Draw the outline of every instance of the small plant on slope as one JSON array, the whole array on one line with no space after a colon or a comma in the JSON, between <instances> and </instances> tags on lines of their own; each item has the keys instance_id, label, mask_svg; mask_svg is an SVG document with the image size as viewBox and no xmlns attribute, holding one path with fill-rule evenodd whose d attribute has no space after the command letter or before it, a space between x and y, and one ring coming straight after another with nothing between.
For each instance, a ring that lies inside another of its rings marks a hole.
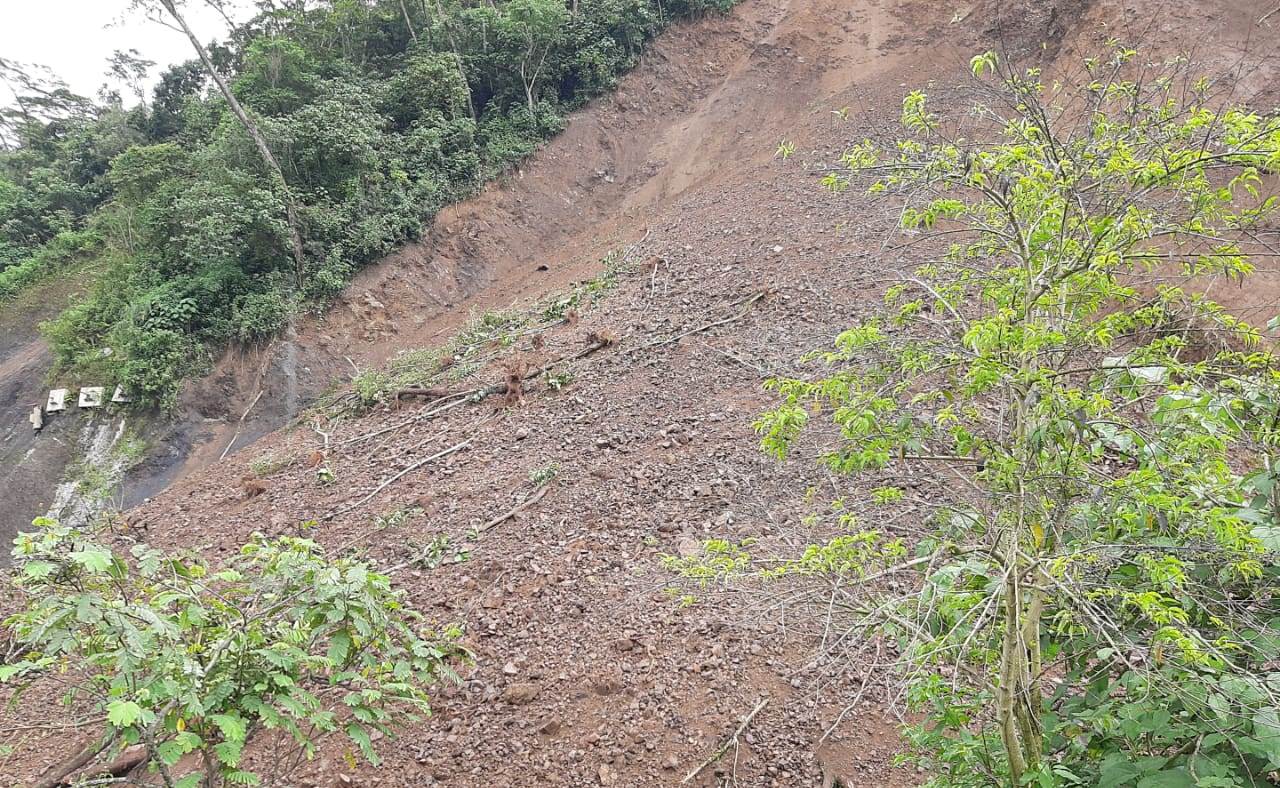
<instances>
[{"instance_id":1,"label":"small plant on slope","mask_svg":"<svg viewBox=\"0 0 1280 788\"><path fill-rule=\"evenodd\" d=\"M965 483L915 503L931 509L912 557L890 533L856 532L857 551L828 543L785 565L781 572L839 577L839 608L851 614L851 639L877 630L899 641L910 695L928 719L908 734L937 785L1247 786L1268 784L1280 766L1280 606L1276 592L1280 538L1280 487L1273 449L1280 440L1280 366L1255 328L1206 297L1212 279L1247 280L1277 209L1276 198L1260 194L1264 174L1280 171L1280 119L1213 103L1208 82L1190 79L1185 61L1144 66L1132 50L1117 49L1110 60L1087 61L1078 90L1043 84L1038 71L1009 69L991 53L973 59L974 73L996 78L964 136L945 127L918 91L903 100L904 137L888 145L856 144L825 183L839 193L861 184L893 205L914 256L931 233L942 250L887 290L885 313L840 334L821 378L770 380L782 401L756 423L766 450L783 458L821 414L840 436L823 461L838 473L863 475L877 488L925 465L948 464ZM877 582L887 575L916 578L907 594ZM893 506L893 496L872 492L864 508Z\"/></svg>"},{"instance_id":2,"label":"small plant on slope","mask_svg":"<svg viewBox=\"0 0 1280 788\"><path fill-rule=\"evenodd\" d=\"M20 661L0 667L0 681L36 679L47 670L61 671L71 700L89 701L107 714L102 749L145 744L149 766L169 788L259 783L259 776L242 768L243 750L255 733L277 731L298 745L295 761L313 756L319 736L341 730L368 761L377 764L371 733L391 734L393 726L430 711L424 688L443 677L454 678L449 665L456 629L438 635L417 629L420 618L391 587L388 578L349 558L326 558L313 542L297 538L255 539L222 569L137 545L129 562L84 535L50 520L37 521L38 530L15 539L16 583L27 607L6 621L25 650ZM277 768L291 761L286 753L275 754ZM183 758L197 753L199 766Z\"/></svg>"}]
</instances>

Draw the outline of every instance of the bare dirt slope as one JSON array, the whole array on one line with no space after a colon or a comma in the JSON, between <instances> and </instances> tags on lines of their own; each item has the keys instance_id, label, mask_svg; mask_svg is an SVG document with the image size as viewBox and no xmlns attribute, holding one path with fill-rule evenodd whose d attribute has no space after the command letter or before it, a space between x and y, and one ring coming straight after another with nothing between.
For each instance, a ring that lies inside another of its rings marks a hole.
<instances>
[{"instance_id":1,"label":"bare dirt slope","mask_svg":"<svg viewBox=\"0 0 1280 788\"><path fill-rule=\"evenodd\" d=\"M499 381L511 365L537 366L607 336L617 341L567 366L558 390L535 378L515 404L489 399L432 416L432 406L412 403L334 422L319 412L189 476L127 515L129 538L223 556L253 533L304 533L331 547L350 546L393 573L429 617L465 622L476 661L461 686L439 689L433 717L379 746L388 763L380 769L348 766L343 741L327 741L321 758L282 779L283 785L646 786L681 784L763 699L768 701L734 745L687 784L907 786L923 776L894 764L900 711L875 665L844 663L840 648L810 664L817 642L785 585L759 595L710 593L682 599L661 559L710 535L756 540L782 551L807 538L803 490L815 485L827 501L842 489L802 459L782 465L758 453L750 422L769 402L762 379L801 370L796 358L877 307L880 289L912 261L881 258L879 240L892 218L819 190L818 179L847 143L895 119L906 86L928 85L940 112L960 109L967 56L995 45L1065 63L1113 35L1143 36L1159 52L1200 44L1222 66L1253 50L1264 2L1117 3L747 0L730 15L681 26L663 37L617 91L574 118L567 131L502 184L440 217L428 238L363 273L338 307L265 356L223 362L233 421L274 367L298 371L269 384L264 413L280 419L322 379L386 361L405 349L442 344L474 312L531 303L601 273L600 259L612 251L625 262L613 288L581 305L574 319L525 335L455 387ZM9 727L0 772L27 779L92 732ZM53 690L38 687L6 715L17 727L85 716L40 704ZM288 461L266 478L266 492L245 500L238 485L256 458ZM332 484L323 484L305 460L322 444L312 425L330 433ZM497 518L538 491L530 476L553 477L541 499L512 518ZM251 766L270 774L279 750L257 747ZM1249 75L1250 91L1266 90L1274 71ZM772 155L784 137L798 148L785 163ZM409 470L429 456L466 440L464 449Z\"/></svg>"},{"instance_id":2,"label":"bare dirt slope","mask_svg":"<svg viewBox=\"0 0 1280 788\"><path fill-rule=\"evenodd\" d=\"M18 530L29 525L32 517L47 511L54 498L54 489L68 463L73 461L79 424L66 420L51 422L40 436L34 435L28 418L34 404L44 404L47 395L46 374L52 363L52 353L37 329L39 322L53 317L82 293L80 272L68 272L32 288L15 299L0 305L0 538L7 543ZM0 565L7 564L6 556L0 556Z\"/></svg>"}]
</instances>

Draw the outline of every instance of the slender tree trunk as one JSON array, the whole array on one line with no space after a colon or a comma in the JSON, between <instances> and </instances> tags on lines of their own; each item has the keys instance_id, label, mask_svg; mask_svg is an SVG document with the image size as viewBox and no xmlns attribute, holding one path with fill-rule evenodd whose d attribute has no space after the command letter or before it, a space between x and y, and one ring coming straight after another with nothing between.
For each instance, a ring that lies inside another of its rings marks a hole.
<instances>
[{"instance_id":1,"label":"slender tree trunk","mask_svg":"<svg viewBox=\"0 0 1280 788\"><path fill-rule=\"evenodd\" d=\"M214 66L207 52L177 9L173 0L158 0L188 38L199 58L228 104L232 112L251 137L277 183L285 204L287 221L295 264L295 272L298 288L303 286L306 268L302 236L294 198L282 171L266 140L254 122L238 101L221 75Z\"/></svg>"},{"instance_id":2,"label":"slender tree trunk","mask_svg":"<svg viewBox=\"0 0 1280 788\"><path fill-rule=\"evenodd\" d=\"M1014 709L1018 703L1020 664L1019 653L1020 649L1018 633L1020 620L1017 596L1016 534L1010 533L1005 536L1009 543L1004 550L1007 576L1004 593L1004 624L998 680L996 691L996 716L1003 744L1008 760L1010 781L1014 786L1018 785L1027 768L1023 744L1019 737L1018 714Z\"/></svg>"},{"instance_id":3,"label":"slender tree trunk","mask_svg":"<svg viewBox=\"0 0 1280 788\"><path fill-rule=\"evenodd\" d=\"M404 0L400 0L399 3L406 26L413 42L416 44L418 40L415 30L413 26L408 12Z\"/></svg>"},{"instance_id":4,"label":"slender tree trunk","mask_svg":"<svg viewBox=\"0 0 1280 788\"><path fill-rule=\"evenodd\" d=\"M440 23L449 41L459 75L467 91L467 97L469 113L473 121L477 119L477 115L471 93L459 47L453 32L441 0L435 0Z\"/></svg>"},{"instance_id":5,"label":"slender tree trunk","mask_svg":"<svg viewBox=\"0 0 1280 788\"><path fill-rule=\"evenodd\" d=\"M522 81L526 94L528 108L532 116L535 108L534 99L534 82L536 82L536 76L531 80L526 74L525 64L522 61L520 70Z\"/></svg>"}]
</instances>

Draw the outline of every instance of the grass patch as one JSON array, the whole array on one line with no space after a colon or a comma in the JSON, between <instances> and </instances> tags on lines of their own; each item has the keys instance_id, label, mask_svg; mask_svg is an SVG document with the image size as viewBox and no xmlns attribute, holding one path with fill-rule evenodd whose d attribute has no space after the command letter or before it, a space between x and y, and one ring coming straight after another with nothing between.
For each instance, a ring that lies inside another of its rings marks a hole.
<instances>
[{"instance_id":1,"label":"grass patch","mask_svg":"<svg viewBox=\"0 0 1280 788\"><path fill-rule=\"evenodd\" d=\"M293 463L291 459L279 457L268 453L254 458L249 464L249 469L254 476L260 479L265 479L283 470Z\"/></svg>"}]
</instances>

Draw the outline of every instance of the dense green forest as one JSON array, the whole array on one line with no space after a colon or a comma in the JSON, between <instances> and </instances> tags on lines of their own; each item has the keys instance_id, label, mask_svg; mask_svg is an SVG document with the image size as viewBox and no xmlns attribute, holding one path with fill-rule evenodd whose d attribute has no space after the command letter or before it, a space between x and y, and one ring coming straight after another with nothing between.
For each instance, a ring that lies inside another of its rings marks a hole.
<instances>
[{"instance_id":1,"label":"dense green forest","mask_svg":"<svg viewBox=\"0 0 1280 788\"><path fill-rule=\"evenodd\" d=\"M51 272L80 264L97 279L90 296L44 326L56 357L55 375L121 384L144 404L171 404L181 380L207 368L212 350L231 342L252 342L271 336L300 310L330 299L359 267L415 236L439 209L467 195L561 129L565 113L608 88L636 61L643 45L671 19L729 7L733 0L325 0L260 0L252 20L235 27L228 41L206 44L202 57L166 68L152 91L142 89L149 64L142 53L117 53L110 73L137 92L136 107L108 94L95 101L74 95L52 77L0 60L0 75L17 97L0 118L0 298L8 297ZM135 9L177 29L182 6L159 0L137 3Z\"/></svg>"}]
</instances>

